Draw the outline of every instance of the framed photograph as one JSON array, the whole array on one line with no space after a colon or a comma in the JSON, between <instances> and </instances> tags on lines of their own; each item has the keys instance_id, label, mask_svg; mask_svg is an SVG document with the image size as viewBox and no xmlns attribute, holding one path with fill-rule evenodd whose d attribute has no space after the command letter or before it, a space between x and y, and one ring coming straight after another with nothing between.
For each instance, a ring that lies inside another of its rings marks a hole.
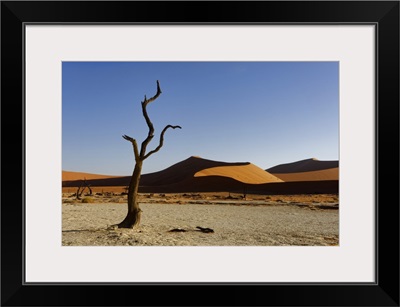
<instances>
[{"instance_id":1,"label":"framed photograph","mask_svg":"<svg viewBox=\"0 0 400 307\"><path fill-rule=\"evenodd\" d=\"M1 266L1 304L5 306L164 306L175 305L200 306L399 306L399 1L259 1L183 2L125 1L119 2L3 1L1 5L2 139Z\"/></svg>"}]
</instances>

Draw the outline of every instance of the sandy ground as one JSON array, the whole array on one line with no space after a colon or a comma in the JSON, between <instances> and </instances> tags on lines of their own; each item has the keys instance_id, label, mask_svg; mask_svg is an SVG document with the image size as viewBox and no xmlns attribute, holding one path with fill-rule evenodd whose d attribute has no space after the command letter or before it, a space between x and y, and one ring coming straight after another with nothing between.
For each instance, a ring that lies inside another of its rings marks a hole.
<instances>
[{"instance_id":1,"label":"sandy ground","mask_svg":"<svg viewBox=\"0 0 400 307\"><path fill-rule=\"evenodd\" d=\"M62 215L62 245L67 246L123 246L127 245L174 246L294 246L330 246L339 244L339 207L337 195L318 195L272 196L252 195L244 199L239 195L223 194L192 194L172 195L158 194L141 195L142 220L138 229L115 229L112 225L122 221L126 214L126 195L100 195L87 197L85 201L93 203L83 203L68 195L63 194ZM211 229L215 232L205 233L199 230L197 226Z\"/></svg>"}]
</instances>

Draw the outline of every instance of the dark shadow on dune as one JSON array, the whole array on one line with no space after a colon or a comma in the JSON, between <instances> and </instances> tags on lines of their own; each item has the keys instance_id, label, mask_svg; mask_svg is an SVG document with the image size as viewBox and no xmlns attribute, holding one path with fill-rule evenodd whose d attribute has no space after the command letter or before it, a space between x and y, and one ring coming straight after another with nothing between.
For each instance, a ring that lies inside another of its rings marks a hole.
<instances>
[{"instance_id":1,"label":"dark shadow on dune","mask_svg":"<svg viewBox=\"0 0 400 307\"><path fill-rule=\"evenodd\" d=\"M93 187L100 186L128 186L131 178L131 176L126 176L122 177L109 178L99 179L93 179L87 180L85 181ZM63 181L62 183L62 187L78 187L82 184L82 180L71 180L69 181Z\"/></svg>"}]
</instances>

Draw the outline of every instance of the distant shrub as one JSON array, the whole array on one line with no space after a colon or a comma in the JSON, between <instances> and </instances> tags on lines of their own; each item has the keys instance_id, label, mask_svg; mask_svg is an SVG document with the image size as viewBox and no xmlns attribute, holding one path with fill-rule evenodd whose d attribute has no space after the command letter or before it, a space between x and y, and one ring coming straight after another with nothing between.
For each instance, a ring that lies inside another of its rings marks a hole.
<instances>
[{"instance_id":1,"label":"distant shrub","mask_svg":"<svg viewBox=\"0 0 400 307\"><path fill-rule=\"evenodd\" d=\"M94 201L94 199L90 197L86 197L82 199L82 203L93 203Z\"/></svg>"}]
</instances>

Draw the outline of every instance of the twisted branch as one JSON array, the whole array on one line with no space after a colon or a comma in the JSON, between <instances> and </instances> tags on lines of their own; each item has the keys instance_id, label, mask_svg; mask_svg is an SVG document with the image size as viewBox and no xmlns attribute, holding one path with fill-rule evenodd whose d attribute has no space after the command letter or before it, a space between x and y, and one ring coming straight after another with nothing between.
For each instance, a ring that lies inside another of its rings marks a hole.
<instances>
[{"instance_id":1,"label":"twisted branch","mask_svg":"<svg viewBox=\"0 0 400 307\"><path fill-rule=\"evenodd\" d=\"M147 138L143 141L141 145L140 155L142 158L145 154L146 148L148 144L154 136L154 127L148 115L147 110L147 105L158 98L162 91L161 91L159 82L157 79L157 91L155 95L149 99L148 100L145 94L144 99L142 103L142 112L147 124L149 128L149 130Z\"/></svg>"},{"instance_id":2,"label":"twisted branch","mask_svg":"<svg viewBox=\"0 0 400 307\"><path fill-rule=\"evenodd\" d=\"M156 152L160 150L163 145L164 141L164 135L166 131L170 128L175 129L177 128L182 129L178 126L167 125L162 131L160 135L160 139L159 144L155 149L146 154L146 150L147 146L154 136L154 132L155 130L153 125L148 115L147 110L147 105L158 98L161 93L160 85L157 79L157 91L155 95L148 100L145 94L143 102L142 100L142 112L148 126L149 130L147 138L141 143L140 153L138 147L136 140L129 136L123 135L123 139L130 141L132 144L134 149L135 159L137 161L142 161L146 159L151 155Z\"/></svg>"},{"instance_id":3,"label":"twisted branch","mask_svg":"<svg viewBox=\"0 0 400 307\"><path fill-rule=\"evenodd\" d=\"M160 88L159 80L155 81L157 82L157 92L154 96L149 99L146 98L146 94L145 97L143 98L145 98L143 102L141 103L146 106L148 106L146 105L157 99L162 92Z\"/></svg>"},{"instance_id":4,"label":"twisted branch","mask_svg":"<svg viewBox=\"0 0 400 307\"><path fill-rule=\"evenodd\" d=\"M126 140L130 141L132 143L134 151L135 159L137 162L140 158L138 148L138 146L136 140L129 136L125 135L123 135L123 138Z\"/></svg>"},{"instance_id":5,"label":"twisted branch","mask_svg":"<svg viewBox=\"0 0 400 307\"><path fill-rule=\"evenodd\" d=\"M156 152L160 150L163 145L164 141L164 135L166 131L170 128L174 129L178 128L181 129L181 126L177 126L167 125L162 131L160 135L160 141L158 146L153 150L146 154L143 158L143 160L148 158L151 155Z\"/></svg>"}]
</instances>

